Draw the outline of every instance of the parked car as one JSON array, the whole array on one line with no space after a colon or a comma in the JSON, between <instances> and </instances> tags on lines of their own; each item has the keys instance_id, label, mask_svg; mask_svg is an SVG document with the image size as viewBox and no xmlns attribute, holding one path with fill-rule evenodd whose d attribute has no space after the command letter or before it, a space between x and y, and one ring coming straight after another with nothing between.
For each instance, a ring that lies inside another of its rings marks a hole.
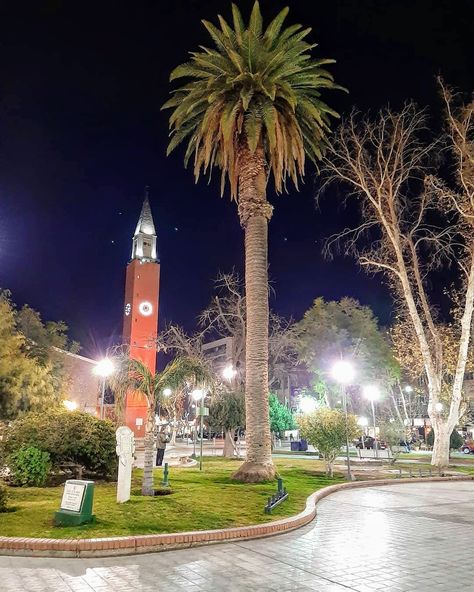
<instances>
[{"instance_id":1,"label":"parked car","mask_svg":"<svg viewBox=\"0 0 474 592\"><path fill-rule=\"evenodd\" d=\"M474 441L470 440L465 442L464 443L461 448L461 452L462 452L465 454L474 454Z\"/></svg>"}]
</instances>

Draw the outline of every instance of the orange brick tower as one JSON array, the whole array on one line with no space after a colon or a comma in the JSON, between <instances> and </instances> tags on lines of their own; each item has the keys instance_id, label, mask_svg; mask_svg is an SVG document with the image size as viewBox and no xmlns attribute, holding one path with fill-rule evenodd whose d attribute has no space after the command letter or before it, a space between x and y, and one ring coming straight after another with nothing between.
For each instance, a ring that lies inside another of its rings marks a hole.
<instances>
[{"instance_id":1,"label":"orange brick tower","mask_svg":"<svg viewBox=\"0 0 474 592\"><path fill-rule=\"evenodd\" d=\"M123 342L130 346L130 356L145 363L154 374L156 367L156 353L155 342L158 330L159 287L160 273L160 265L157 252L157 238L151 211L147 189L143 205L133 238L132 255L126 271L125 299L123 333ZM136 437L144 437L144 432L147 406L144 399L135 395L128 395L126 403L126 425L134 431Z\"/></svg>"}]
</instances>

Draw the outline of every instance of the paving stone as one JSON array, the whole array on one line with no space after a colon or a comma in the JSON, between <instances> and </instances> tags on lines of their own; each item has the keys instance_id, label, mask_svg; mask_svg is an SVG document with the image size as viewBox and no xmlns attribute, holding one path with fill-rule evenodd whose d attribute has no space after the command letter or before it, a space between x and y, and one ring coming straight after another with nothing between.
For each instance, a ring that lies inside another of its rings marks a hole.
<instances>
[{"instance_id":1,"label":"paving stone","mask_svg":"<svg viewBox=\"0 0 474 592\"><path fill-rule=\"evenodd\" d=\"M428 592L463 589L470 579L469 572L471 561L471 527L474 523L474 482L447 482L443 483L421 483L341 491L323 500L318 506L317 519L311 524L297 531L271 538L138 556L80 559L0 557L0 591L5 592L172 592L178 591L197 592L210 590L276 592Z\"/></svg>"}]
</instances>

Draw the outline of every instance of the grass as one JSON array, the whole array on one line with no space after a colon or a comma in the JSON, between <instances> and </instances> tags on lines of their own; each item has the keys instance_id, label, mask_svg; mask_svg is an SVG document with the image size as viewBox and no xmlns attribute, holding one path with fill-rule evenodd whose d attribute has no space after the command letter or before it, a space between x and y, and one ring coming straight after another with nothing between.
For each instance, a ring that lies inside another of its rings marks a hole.
<instances>
[{"instance_id":1,"label":"grass","mask_svg":"<svg viewBox=\"0 0 474 592\"><path fill-rule=\"evenodd\" d=\"M63 538L83 538L172 532L221 528L261 523L297 513L304 508L307 496L318 489L341 480L340 476L330 480L323 476L323 466L320 461L293 459L277 459L275 463L289 493L289 498L275 509L270 517L263 510L268 496L276 491L276 482L248 485L232 481L230 477L241 461L210 457L204 459L204 470L201 474L197 468L170 468L170 483L174 493L166 496L142 497L140 491L142 471L136 470L133 474L131 500L124 504L116 504L116 487L114 483L97 483L95 489L94 509L96 523L79 527L54 527L52 521L54 513L59 507L63 487L35 488L9 488L9 505L16 511L0 514L0 536ZM162 476L162 470L155 470L155 484L158 488Z\"/></svg>"}]
</instances>

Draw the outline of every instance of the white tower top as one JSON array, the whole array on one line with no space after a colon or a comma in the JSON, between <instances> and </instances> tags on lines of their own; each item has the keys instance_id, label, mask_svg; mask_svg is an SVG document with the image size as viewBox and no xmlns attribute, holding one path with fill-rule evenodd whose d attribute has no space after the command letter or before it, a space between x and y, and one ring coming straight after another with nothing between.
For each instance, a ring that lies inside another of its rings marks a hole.
<instances>
[{"instance_id":1,"label":"white tower top","mask_svg":"<svg viewBox=\"0 0 474 592\"><path fill-rule=\"evenodd\" d=\"M140 216L136 228L133 239L132 254L132 259L138 259L144 262L157 262L158 258L156 245L157 241L157 237L154 224L149 201L148 188L145 188L145 196Z\"/></svg>"}]
</instances>

